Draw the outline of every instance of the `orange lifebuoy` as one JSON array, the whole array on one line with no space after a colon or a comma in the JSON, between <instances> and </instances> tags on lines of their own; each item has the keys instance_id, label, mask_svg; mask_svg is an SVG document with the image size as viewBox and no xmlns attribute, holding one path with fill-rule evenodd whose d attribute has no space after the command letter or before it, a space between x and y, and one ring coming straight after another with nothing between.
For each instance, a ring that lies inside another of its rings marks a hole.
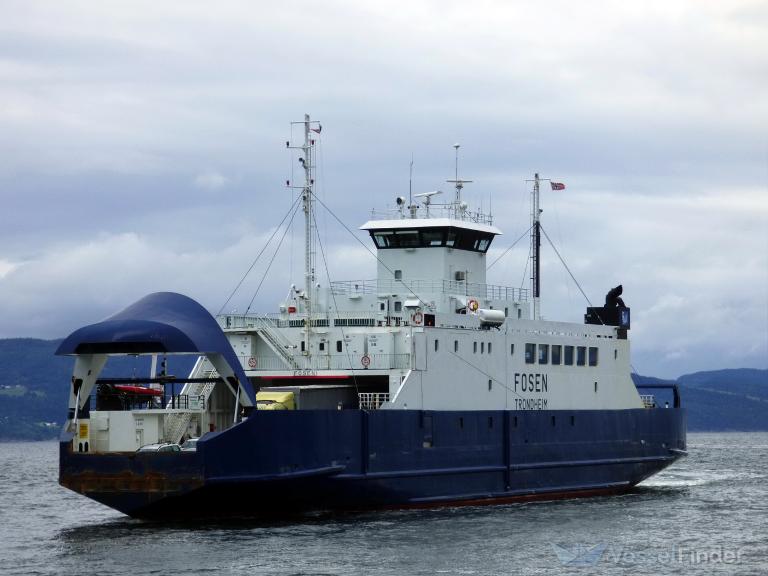
<instances>
[{"instance_id":1,"label":"orange lifebuoy","mask_svg":"<svg viewBox=\"0 0 768 576\"><path fill-rule=\"evenodd\" d=\"M423 320L423 315L421 312L417 311L418 312L414 312L411 318L414 325L421 325Z\"/></svg>"},{"instance_id":2,"label":"orange lifebuoy","mask_svg":"<svg viewBox=\"0 0 768 576\"><path fill-rule=\"evenodd\" d=\"M479 308L479 302L475 299L470 299L467 305L468 309L472 312L476 312Z\"/></svg>"}]
</instances>

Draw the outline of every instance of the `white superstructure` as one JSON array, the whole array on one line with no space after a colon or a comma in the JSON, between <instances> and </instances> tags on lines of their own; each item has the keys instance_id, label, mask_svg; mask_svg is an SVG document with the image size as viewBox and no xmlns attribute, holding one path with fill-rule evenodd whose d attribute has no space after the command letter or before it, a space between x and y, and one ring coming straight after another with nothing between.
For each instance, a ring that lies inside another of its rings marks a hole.
<instances>
[{"instance_id":1,"label":"white superstructure","mask_svg":"<svg viewBox=\"0 0 768 576\"><path fill-rule=\"evenodd\" d=\"M298 393L322 387L337 390L337 408L374 407L384 409L454 410L603 409L642 408L643 404L630 377L629 346L625 330L619 327L546 321L538 318L538 265L534 262L534 294L518 288L490 285L486 281L486 253L495 237L503 232L492 225L492 216L471 210L460 194L466 181L459 178L457 162L455 199L439 205L434 201L439 192L416 195L421 204L397 198L398 209L377 214L360 228L370 234L378 258L377 279L337 280L327 287L316 281L313 262L308 262L304 289L294 288L275 314L222 315L218 318L250 379L261 388L293 389ZM308 235L312 236L312 140L307 116L301 162L307 173L303 191ZM532 242L538 260L538 207L539 177L534 180ZM308 259L314 255L311 243L307 242Z\"/></svg>"}]
</instances>

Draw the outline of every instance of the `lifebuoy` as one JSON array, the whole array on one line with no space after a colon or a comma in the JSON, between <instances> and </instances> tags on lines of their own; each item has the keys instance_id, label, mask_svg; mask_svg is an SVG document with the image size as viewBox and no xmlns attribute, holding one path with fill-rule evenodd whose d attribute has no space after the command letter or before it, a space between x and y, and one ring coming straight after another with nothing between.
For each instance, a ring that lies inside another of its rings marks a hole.
<instances>
[{"instance_id":1,"label":"lifebuoy","mask_svg":"<svg viewBox=\"0 0 768 576\"><path fill-rule=\"evenodd\" d=\"M364 368L368 368L370 366L371 360L370 356L366 354L364 354L361 358L361 363Z\"/></svg>"},{"instance_id":2,"label":"lifebuoy","mask_svg":"<svg viewBox=\"0 0 768 576\"><path fill-rule=\"evenodd\" d=\"M423 314L418 311L413 313L411 319L414 325L421 325L423 320Z\"/></svg>"},{"instance_id":3,"label":"lifebuoy","mask_svg":"<svg viewBox=\"0 0 768 576\"><path fill-rule=\"evenodd\" d=\"M467 304L468 309L472 312L476 312L479 308L479 302L475 299L470 299Z\"/></svg>"},{"instance_id":4,"label":"lifebuoy","mask_svg":"<svg viewBox=\"0 0 768 576\"><path fill-rule=\"evenodd\" d=\"M257 359L254 357L250 357L248 361L248 366L253 369L257 367Z\"/></svg>"}]
</instances>

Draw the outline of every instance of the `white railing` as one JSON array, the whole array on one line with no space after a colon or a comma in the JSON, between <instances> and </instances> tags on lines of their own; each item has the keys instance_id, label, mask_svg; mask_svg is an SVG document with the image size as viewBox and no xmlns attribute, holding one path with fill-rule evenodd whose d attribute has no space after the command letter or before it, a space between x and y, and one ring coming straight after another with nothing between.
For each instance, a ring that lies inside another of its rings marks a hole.
<instances>
[{"instance_id":1,"label":"white railing","mask_svg":"<svg viewBox=\"0 0 768 576\"><path fill-rule=\"evenodd\" d=\"M408 369L410 365L410 354L375 354L365 355L340 353L329 355L315 355L310 357L299 355L294 355L291 360L295 370L375 370ZM239 356L240 361L244 369L250 371L269 371L286 370L287 366L281 358L274 356Z\"/></svg>"},{"instance_id":2,"label":"white railing","mask_svg":"<svg viewBox=\"0 0 768 576\"><path fill-rule=\"evenodd\" d=\"M430 203L428 208L422 205L417 206L415 217L420 219L427 218L449 218L455 220L486 224L491 225L493 222L493 216L479 211L472 211L465 208L463 210L455 203ZM402 210L398 208L386 209L371 209L371 217L374 219L397 220L404 219L411 219L411 212L405 207Z\"/></svg>"},{"instance_id":3,"label":"white railing","mask_svg":"<svg viewBox=\"0 0 768 576\"><path fill-rule=\"evenodd\" d=\"M393 280L355 280L335 281L331 283L331 290L336 295L372 294L381 292L402 294L405 298L410 294L442 294L472 296L489 300L528 301L528 290L519 288L462 281L444 280L421 280L401 281Z\"/></svg>"},{"instance_id":4,"label":"white railing","mask_svg":"<svg viewBox=\"0 0 768 576\"><path fill-rule=\"evenodd\" d=\"M379 409L384 403L389 401L390 393L359 393L359 408L362 410L372 410Z\"/></svg>"},{"instance_id":5,"label":"white railing","mask_svg":"<svg viewBox=\"0 0 768 576\"><path fill-rule=\"evenodd\" d=\"M655 408L656 406L656 401L654 395L640 395L640 397L643 403L645 409L646 408Z\"/></svg>"}]
</instances>

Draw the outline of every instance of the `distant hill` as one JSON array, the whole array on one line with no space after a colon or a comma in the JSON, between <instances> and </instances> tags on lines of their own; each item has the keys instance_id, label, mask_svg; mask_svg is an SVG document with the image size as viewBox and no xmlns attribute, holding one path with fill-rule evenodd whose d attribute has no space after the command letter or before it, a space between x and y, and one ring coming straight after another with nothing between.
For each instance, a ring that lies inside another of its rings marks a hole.
<instances>
[{"instance_id":1,"label":"distant hill","mask_svg":"<svg viewBox=\"0 0 768 576\"><path fill-rule=\"evenodd\" d=\"M23 439L31 440L52 438L57 435L66 415L73 359L69 357L56 357L54 353L61 340L24 339L0 339L0 440ZM768 370L738 369L694 373L680 377L675 382L679 387L683 404L688 410L689 431L745 431L768 430ZM149 373L149 358L124 357L109 359L104 376L122 376ZM172 357L168 359L168 372L186 376L192 368L193 357ZM669 382L652 377L632 375L636 385ZM672 398L665 391L647 390L657 396L660 405Z\"/></svg>"},{"instance_id":2,"label":"distant hill","mask_svg":"<svg viewBox=\"0 0 768 576\"><path fill-rule=\"evenodd\" d=\"M675 381L679 387L683 406L688 410L688 431L760 431L768 430L768 370L746 369L734 369L694 373L682 376ZM649 383L669 382L645 376L633 375L633 379L638 387ZM649 393L658 391L649 389Z\"/></svg>"},{"instance_id":3,"label":"distant hill","mask_svg":"<svg viewBox=\"0 0 768 576\"><path fill-rule=\"evenodd\" d=\"M74 360L70 357L60 357L53 354L62 340L19 339L0 339L0 440L37 440L57 437L66 416L70 382ZM105 368L104 376L124 376L134 373L149 374L150 361L148 357L121 357L110 359ZM168 373L188 375L194 361L193 357L168 357Z\"/></svg>"}]
</instances>

